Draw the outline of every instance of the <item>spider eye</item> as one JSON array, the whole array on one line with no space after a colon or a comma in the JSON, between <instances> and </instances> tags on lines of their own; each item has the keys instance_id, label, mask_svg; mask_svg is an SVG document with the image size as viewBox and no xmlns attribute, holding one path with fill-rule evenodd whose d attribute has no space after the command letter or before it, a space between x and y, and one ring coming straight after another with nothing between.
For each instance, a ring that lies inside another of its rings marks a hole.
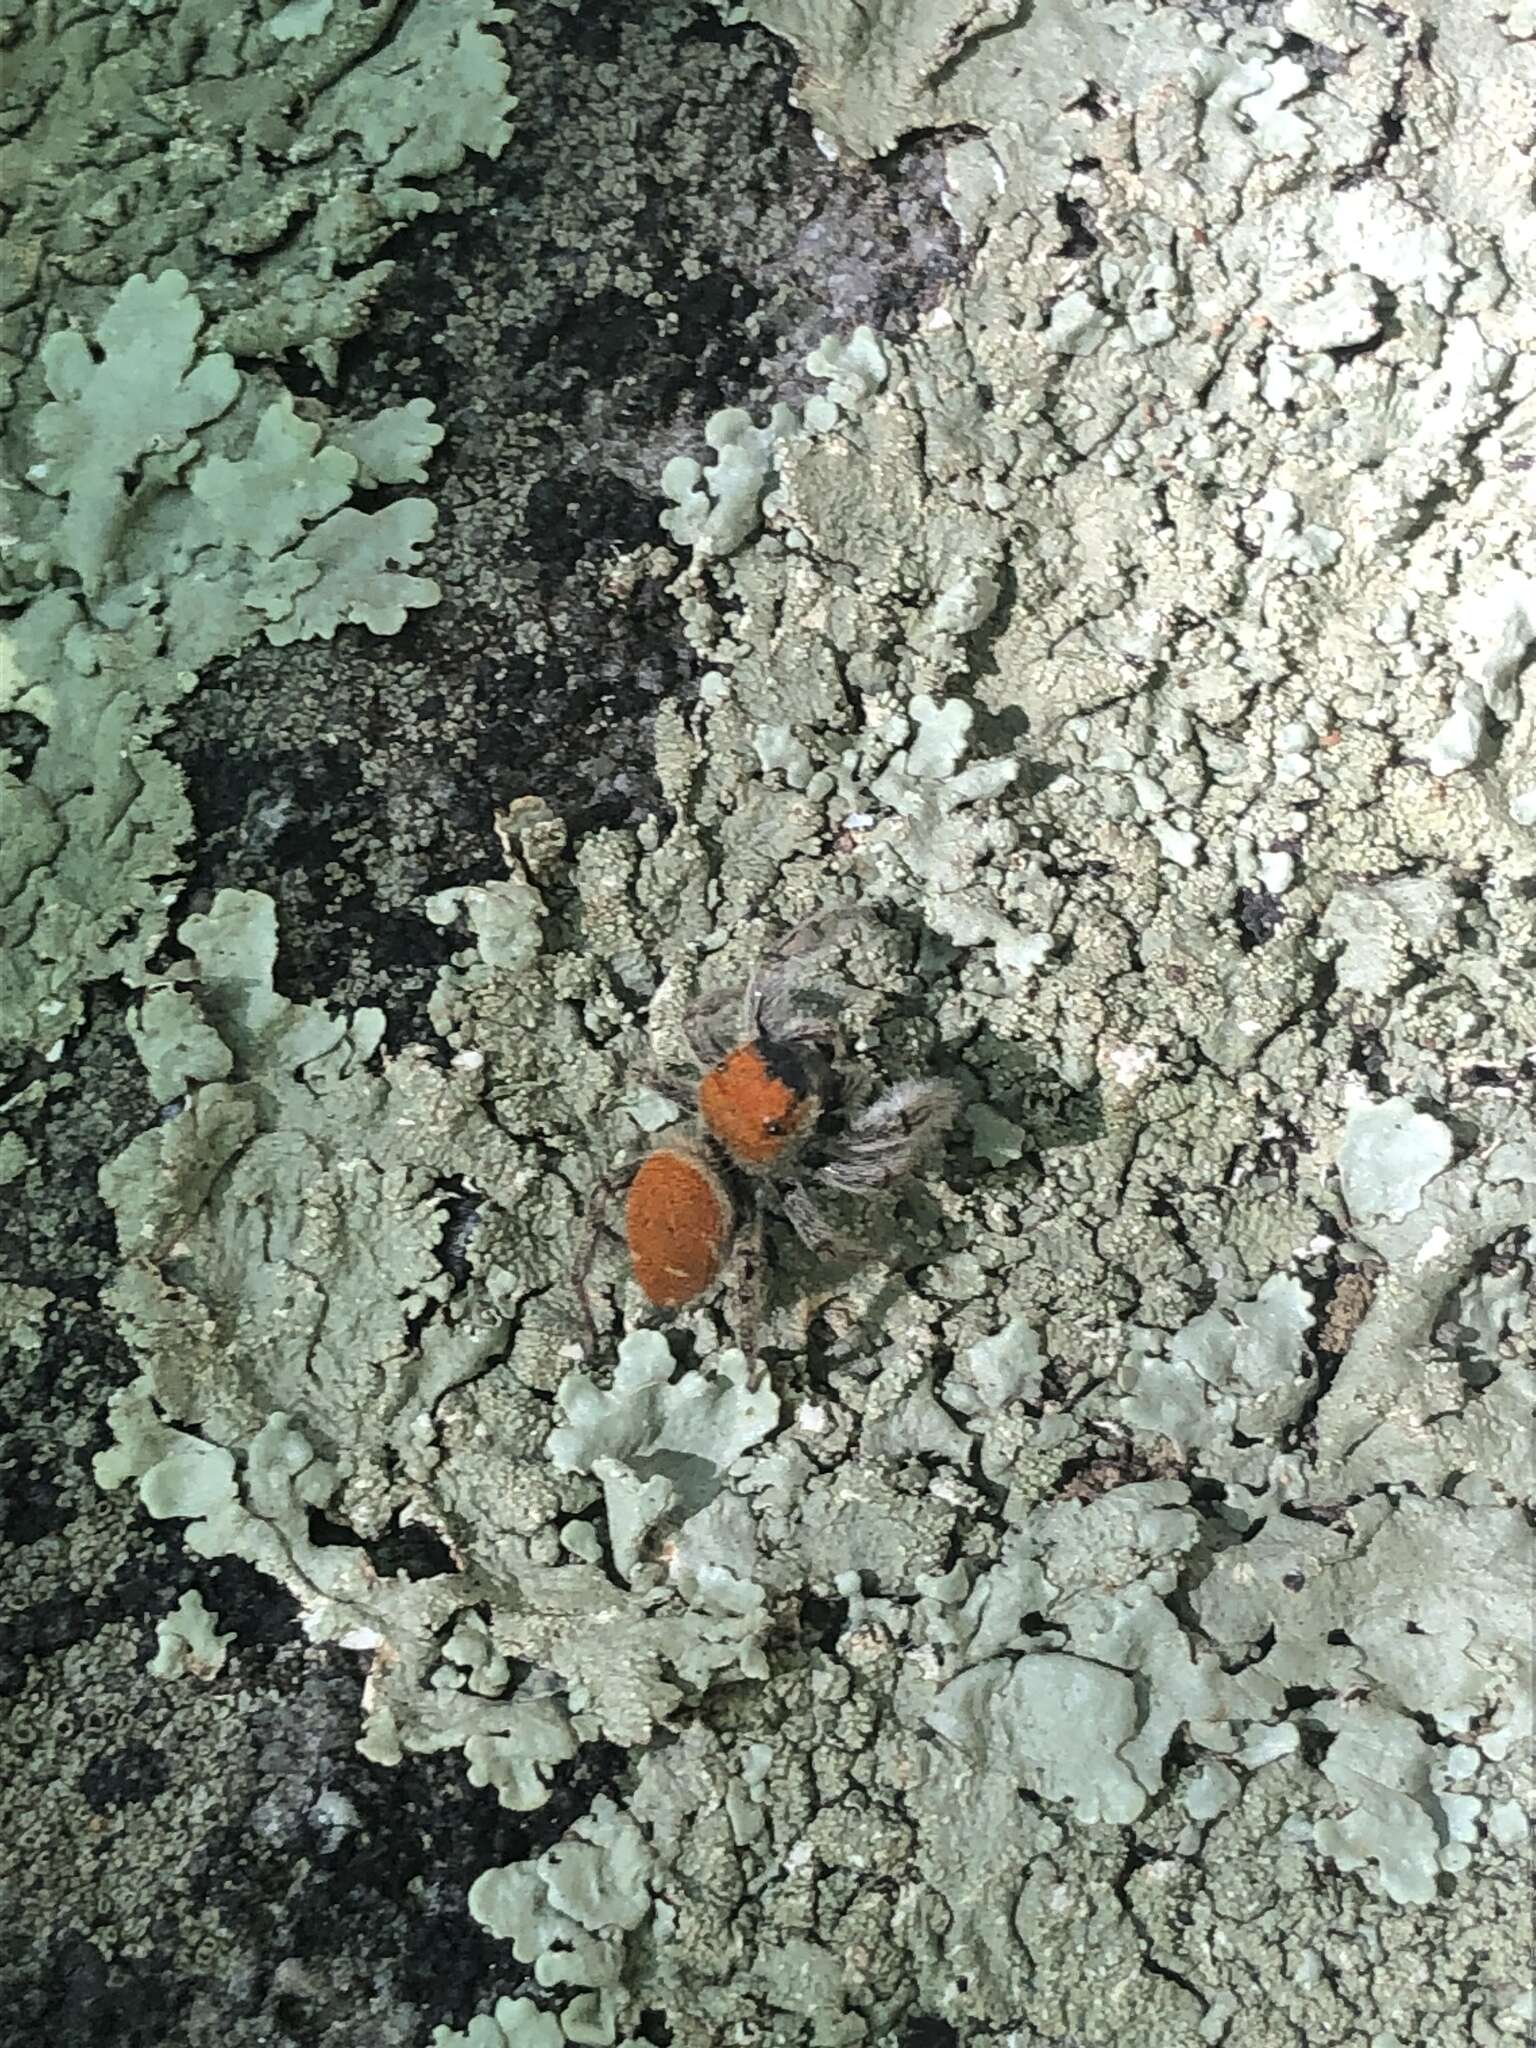
<instances>
[{"instance_id":1,"label":"spider eye","mask_svg":"<svg viewBox=\"0 0 1536 2048\"><path fill-rule=\"evenodd\" d=\"M775 1117L764 1121L763 1127L766 1134L774 1136L783 1135L784 1127L781 1121Z\"/></svg>"}]
</instances>

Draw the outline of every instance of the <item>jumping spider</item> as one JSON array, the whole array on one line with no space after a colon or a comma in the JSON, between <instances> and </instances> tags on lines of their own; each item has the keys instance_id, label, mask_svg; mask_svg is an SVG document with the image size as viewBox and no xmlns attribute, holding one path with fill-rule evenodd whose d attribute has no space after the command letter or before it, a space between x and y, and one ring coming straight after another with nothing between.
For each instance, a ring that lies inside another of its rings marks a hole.
<instances>
[{"instance_id":1,"label":"jumping spider","mask_svg":"<svg viewBox=\"0 0 1536 2048\"><path fill-rule=\"evenodd\" d=\"M902 1082L865 1104L867 1086L839 1069L840 1034L831 1019L799 1000L807 969L823 954L833 934L860 913L841 907L796 925L760 962L743 988L728 990L693 1007L682 1024L697 1076L687 1088L647 1077L693 1115L691 1127L610 1173L594 1190L573 1271L588 1356L597 1342L588 1284L609 1202L627 1188L623 1230L635 1279L650 1305L671 1310L686 1306L715 1283L735 1246L742 1270L742 1346L755 1365L765 1203L774 1201L806 1248L817 1253L848 1248L817 1208L814 1185L864 1197L885 1190L909 1173L922 1150L945 1133L958 1102L952 1085L936 1079Z\"/></svg>"}]
</instances>

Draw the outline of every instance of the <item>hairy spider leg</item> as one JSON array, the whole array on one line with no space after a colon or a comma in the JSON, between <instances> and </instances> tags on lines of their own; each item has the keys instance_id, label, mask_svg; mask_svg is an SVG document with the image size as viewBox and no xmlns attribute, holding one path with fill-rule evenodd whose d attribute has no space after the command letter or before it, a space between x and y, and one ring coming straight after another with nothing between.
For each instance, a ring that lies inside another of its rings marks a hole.
<instances>
[{"instance_id":1,"label":"hairy spider leg","mask_svg":"<svg viewBox=\"0 0 1536 2048\"><path fill-rule=\"evenodd\" d=\"M737 1313L736 1318L739 1345L748 1362L748 1389L755 1389L761 1382L765 1371L760 1355L760 1334L764 1288L765 1242L765 1222L761 1197L753 1200L751 1219L738 1240L736 1278Z\"/></svg>"},{"instance_id":2,"label":"hairy spider leg","mask_svg":"<svg viewBox=\"0 0 1536 2048\"><path fill-rule=\"evenodd\" d=\"M589 1281L599 1242L606 1227L614 1235L620 1235L608 1221L608 1209L615 1196L626 1189L640 1169L643 1159L637 1158L612 1171L597 1182L588 1196L584 1224L572 1262L571 1277L582 1317L582 1354L589 1361L595 1352L598 1332L590 1298Z\"/></svg>"},{"instance_id":3,"label":"hairy spider leg","mask_svg":"<svg viewBox=\"0 0 1536 2048\"><path fill-rule=\"evenodd\" d=\"M786 1005L792 983L802 977L787 975L789 966L808 966L823 954L846 926L869 916L865 906L839 903L811 914L789 930L759 961L748 980L742 998L741 1037L750 1040L762 1037L821 1044L835 1044L840 1034L830 1019L798 1014Z\"/></svg>"},{"instance_id":4,"label":"hairy spider leg","mask_svg":"<svg viewBox=\"0 0 1536 2048\"><path fill-rule=\"evenodd\" d=\"M853 1193L882 1189L909 1172L920 1152L946 1132L959 1105L958 1091L948 1082L933 1080L900 1082L860 1112L832 1148L817 1177L834 1188Z\"/></svg>"},{"instance_id":5,"label":"hairy spider leg","mask_svg":"<svg viewBox=\"0 0 1536 2048\"><path fill-rule=\"evenodd\" d=\"M815 1257L847 1257L863 1249L858 1240L836 1228L823 1217L813 1196L803 1183L796 1182L784 1189L781 1198L785 1214L802 1246Z\"/></svg>"}]
</instances>

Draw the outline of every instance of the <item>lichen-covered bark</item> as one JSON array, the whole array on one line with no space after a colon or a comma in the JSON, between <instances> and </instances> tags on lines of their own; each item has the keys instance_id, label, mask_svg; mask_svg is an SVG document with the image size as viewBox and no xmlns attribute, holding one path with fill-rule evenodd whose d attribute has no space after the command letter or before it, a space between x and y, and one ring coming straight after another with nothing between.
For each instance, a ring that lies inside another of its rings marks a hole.
<instances>
[{"instance_id":1,"label":"lichen-covered bark","mask_svg":"<svg viewBox=\"0 0 1536 2048\"><path fill-rule=\"evenodd\" d=\"M488 791L501 872L435 880L421 907L455 949L427 999L431 1046L391 1040L386 1009L289 993L271 895L221 886L126 1019L160 1112L103 1171L123 1256L108 1299L137 1366L95 1470L205 1557L238 1560L294 1593L307 1639L368 1653L359 1746L379 1768L451 1751L526 1832L451 1876L496 1963L442 2018L448 2042L973 2043L1436 2047L1514 2039L1528 2018L1530 1415L1536 1208L1536 723L1528 469L1530 195L1495 143L1536 113L1536 19L1300 1L1263 10L1052 0L1010 10L758 6L806 61L796 90L849 176L912 129L941 132L961 270L908 331L848 321L755 411L726 405L655 476L658 529L626 566L652 580L663 558L696 689L655 716L656 811L571 825L526 786ZM837 958L851 1062L869 1079L945 1074L963 1102L946 1154L871 1225L869 1257L817 1263L773 1219L760 1374L742 1356L728 1290L650 1331L616 1254L598 1263L599 1355L579 1364L567 1261L585 1201L612 1158L670 1123L653 1071L678 1057L689 999L738 980L786 925L837 900L864 905Z\"/></svg>"},{"instance_id":2,"label":"lichen-covered bark","mask_svg":"<svg viewBox=\"0 0 1536 2048\"><path fill-rule=\"evenodd\" d=\"M0 18L8 59L0 85L0 155L8 190L0 342L7 499L0 553L0 795L8 813L0 851L0 1057L6 1073L30 1054L55 1059L82 1021L86 987L112 977L137 986L164 932L194 820L180 774L158 744L198 673L262 634L275 646L333 634L345 622L398 633L410 609L437 601L437 585L410 572L435 523L428 500L396 498L365 513L349 494L422 479L421 461L440 437L425 400L335 425L322 405L303 412L268 369L243 374L234 361L299 353L334 374L340 341L361 331L391 265L365 262L399 225L438 203L413 181L456 168L469 148L496 153L507 141L506 69L482 0L427 7L401 0L332 21L329 0L274 10L184 3L133 10L6 6Z\"/></svg>"}]
</instances>

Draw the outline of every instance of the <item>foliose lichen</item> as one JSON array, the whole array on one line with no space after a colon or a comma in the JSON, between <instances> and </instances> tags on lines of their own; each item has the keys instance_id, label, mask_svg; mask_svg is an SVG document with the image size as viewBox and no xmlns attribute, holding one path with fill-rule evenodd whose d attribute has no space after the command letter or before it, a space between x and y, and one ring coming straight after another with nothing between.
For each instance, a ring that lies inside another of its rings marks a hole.
<instances>
[{"instance_id":1,"label":"foliose lichen","mask_svg":"<svg viewBox=\"0 0 1536 2048\"><path fill-rule=\"evenodd\" d=\"M0 750L0 793L13 816L0 857L7 940L0 978L0 1042L57 1054L80 1019L82 987L111 974L135 983L160 937L193 822L181 780L154 743L200 672L262 631L275 644L332 633L349 621L392 633L438 590L414 569L434 523L428 500L399 498L367 513L347 504L354 488L418 481L438 433L421 401L335 428L324 404L295 402L268 369L242 370L236 360L302 351L329 374L340 342L360 330L389 264L367 262L397 224L436 202L418 181L454 166L467 148L500 149L507 137L505 67L479 4L392 7L330 21L330 10L207 9L193 0L133 12L11 10L4 152L19 200L5 227L9 285L0 315L7 485L0 591L0 713L32 734L27 751Z\"/></svg>"}]
</instances>

